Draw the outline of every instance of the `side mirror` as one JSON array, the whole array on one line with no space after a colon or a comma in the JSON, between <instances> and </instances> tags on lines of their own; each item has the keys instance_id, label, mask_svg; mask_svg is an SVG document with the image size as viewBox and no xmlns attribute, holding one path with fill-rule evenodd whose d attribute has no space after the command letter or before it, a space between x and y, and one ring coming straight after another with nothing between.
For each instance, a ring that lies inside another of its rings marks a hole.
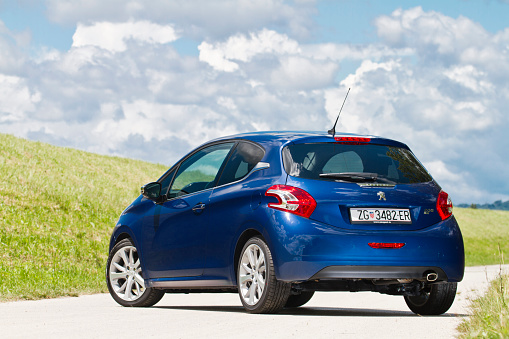
<instances>
[{"instance_id":1,"label":"side mirror","mask_svg":"<svg viewBox=\"0 0 509 339\"><path fill-rule=\"evenodd\" d=\"M161 183L155 182L151 182L141 187L141 194L146 198L150 200L157 201L161 198Z\"/></svg>"}]
</instances>

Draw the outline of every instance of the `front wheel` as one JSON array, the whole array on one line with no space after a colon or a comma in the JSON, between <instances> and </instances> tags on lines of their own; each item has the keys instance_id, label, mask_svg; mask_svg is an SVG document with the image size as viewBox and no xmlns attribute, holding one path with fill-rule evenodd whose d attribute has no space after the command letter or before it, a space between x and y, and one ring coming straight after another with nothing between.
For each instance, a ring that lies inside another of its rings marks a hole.
<instances>
[{"instance_id":1,"label":"front wheel","mask_svg":"<svg viewBox=\"0 0 509 339\"><path fill-rule=\"evenodd\" d=\"M271 253L265 242L260 237L252 237L244 246L239 259L237 274L238 289L241 301L245 309L250 313L276 313L284 307L290 294L291 284L282 282L276 279Z\"/></svg>"},{"instance_id":2,"label":"front wheel","mask_svg":"<svg viewBox=\"0 0 509 339\"><path fill-rule=\"evenodd\" d=\"M405 296L405 302L412 312L421 315L439 315L447 312L452 305L455 298L457 287L457 283L441 283L430 285L423 290L419 296Z\"/></svg>"},{"instance_id":3,"label":"front wheel","mask_svg":"<svg viewBox=\"0 0 509 339\"><path fill-rule=\"evenodd\" d=\"M108 257L106 272L106 277L108 289L111 295L116 302L123 306L132 307L147 307L152 306L158 302L164 295L164 291L147 288L145 286L142 269L137 250L130 239L123 239L114 246Z\"/></svg>"}]
</instances>

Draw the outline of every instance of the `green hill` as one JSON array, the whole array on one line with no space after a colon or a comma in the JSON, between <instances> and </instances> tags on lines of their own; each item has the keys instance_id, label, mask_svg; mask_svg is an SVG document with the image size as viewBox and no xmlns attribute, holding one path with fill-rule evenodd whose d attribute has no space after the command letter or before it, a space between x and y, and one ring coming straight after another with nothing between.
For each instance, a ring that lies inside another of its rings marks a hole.
<instances>
[{"instance_id":1,"label":"green hill","mask_svg":"<svg viewBox=\"0 0 509 339\"><path fill-rule=\"evenodd\" d=\"M0 300L44 298L107 291L104 281L104 274L110 233L122 210L139 195L139 187L143 184L158 178L168 167L124 158L104 156L17 138L9 135L0 134L0 247Z\"/></svg>"},{"instance_id":2,"label":"green hill","mask_svg":"<svg viewBox=\"0 0 509 339\"><path fill-rule=\"evenodd\" d=\"M33 299L101 292L107 292L104 274L110 233L120 213L139 193L139 187L143 184L158 178L168 167L124 158L104 156L17 138L9 135L0 134L0 258L0 301L20 299ZM509 212L468 209L455 209L455 214L463 231L467 252L467 264L472 265L499 263L498 242L505 253L509 253Z\"/></svg>"}]
</instances>

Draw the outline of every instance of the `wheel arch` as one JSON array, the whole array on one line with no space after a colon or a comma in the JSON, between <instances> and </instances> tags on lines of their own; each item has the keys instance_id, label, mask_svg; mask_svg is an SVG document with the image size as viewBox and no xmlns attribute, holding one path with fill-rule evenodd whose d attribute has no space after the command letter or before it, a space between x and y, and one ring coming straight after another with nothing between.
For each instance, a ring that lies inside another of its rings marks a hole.
<instances>
[{"instance_id":1,"label":"wheel arch","mask_svg":"<svg viewBox=\"0 0 509 339\"><path fill-rule=\"evenodd\" d=\"M110 240L109 251L110 252L116 244L120 241L128 238L132 241L136 248L139 248L136 238L129 227L125 226L119 226L113 233Z\"/></svg>"},{"instance_id":2,"label":"wheel arch","mask_svg":"<svg viewBox=\"0 0 509 339\"><path fill-rule=\"evenodd\" d=\"M127 233L121 233L116 239L115 244L116 244L121 241L125 239L130 239L132 242L132 237Z\"/></svg>"},{"instance_id":3,"label":"wheel arch","mask_svg":"<svg viewBox=\"0 0 509 339\"><path fill-rule=\"evenodd\" d=\"M244 246L247 242L250 239L255 236L259 236L262 240L266 241L264 237L261 232L255 229L251 228L249 228L244 231L240 236L237 241L236 246L234 252L234 262L233 269L234 273L233 278L235 285L237 285L237 279L238 261L239 263L241 253Z\"/></svg>"}]
</instances>

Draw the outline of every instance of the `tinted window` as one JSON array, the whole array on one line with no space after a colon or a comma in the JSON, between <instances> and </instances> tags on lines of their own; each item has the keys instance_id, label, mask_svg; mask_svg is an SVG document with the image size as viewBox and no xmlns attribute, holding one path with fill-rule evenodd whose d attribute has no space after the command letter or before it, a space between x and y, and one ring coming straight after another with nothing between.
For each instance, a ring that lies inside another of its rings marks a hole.
<instances>
[{"instance_id":1,"label":"tinted window","mask_svg":"<svg viewBox=\"0 0 509 339\"><path fill-rule=\"evenodd\" d=\"M183 162L180 166L169 193L169 198L185 195L209 188L213 187L215 183L217 175L228 154L234 143L224 143L205 148L197 152Z\"/></svg>"},{"instance_id":2,"label":"tinted window","mask_svg":"<svg viewBox=\"0 0 509 339\"><path fill-rule=\"evenodd\" d=\"M239 180L246 176L264 156L264 150L260 146L247 142L240 142L235 149L224 169L220 179L218 185L222 185Z\"/></svg>"},{"instance_id":3,"label":"tinted window","mask_svg":"<svg viewBox=\"0 0 509 339\"><path fill-rule=\"evenodd\" d=\"M287 146L283 151L284 166L287 173L292 176L311 179L328 180L338 180L332 177L320 177L320 174L331 173L377 173L379 183L417 183L431 181L431 177L408 149L371 144L361 145L352 145L332 143L314 143L312 144L298 144Z\"/></svg>"},{"instance_id":4,"label":"tinted window","mask_svg":"<svg viewBox=\"0 0 509 339\"><path fill-rule=\"evenodd\" d=\"M336 154L330 158L322 169L323 173L354 172L363 172L364 168L362 160L358 154L352 151L347 151Z\"/></svg>"}]
</instances>

